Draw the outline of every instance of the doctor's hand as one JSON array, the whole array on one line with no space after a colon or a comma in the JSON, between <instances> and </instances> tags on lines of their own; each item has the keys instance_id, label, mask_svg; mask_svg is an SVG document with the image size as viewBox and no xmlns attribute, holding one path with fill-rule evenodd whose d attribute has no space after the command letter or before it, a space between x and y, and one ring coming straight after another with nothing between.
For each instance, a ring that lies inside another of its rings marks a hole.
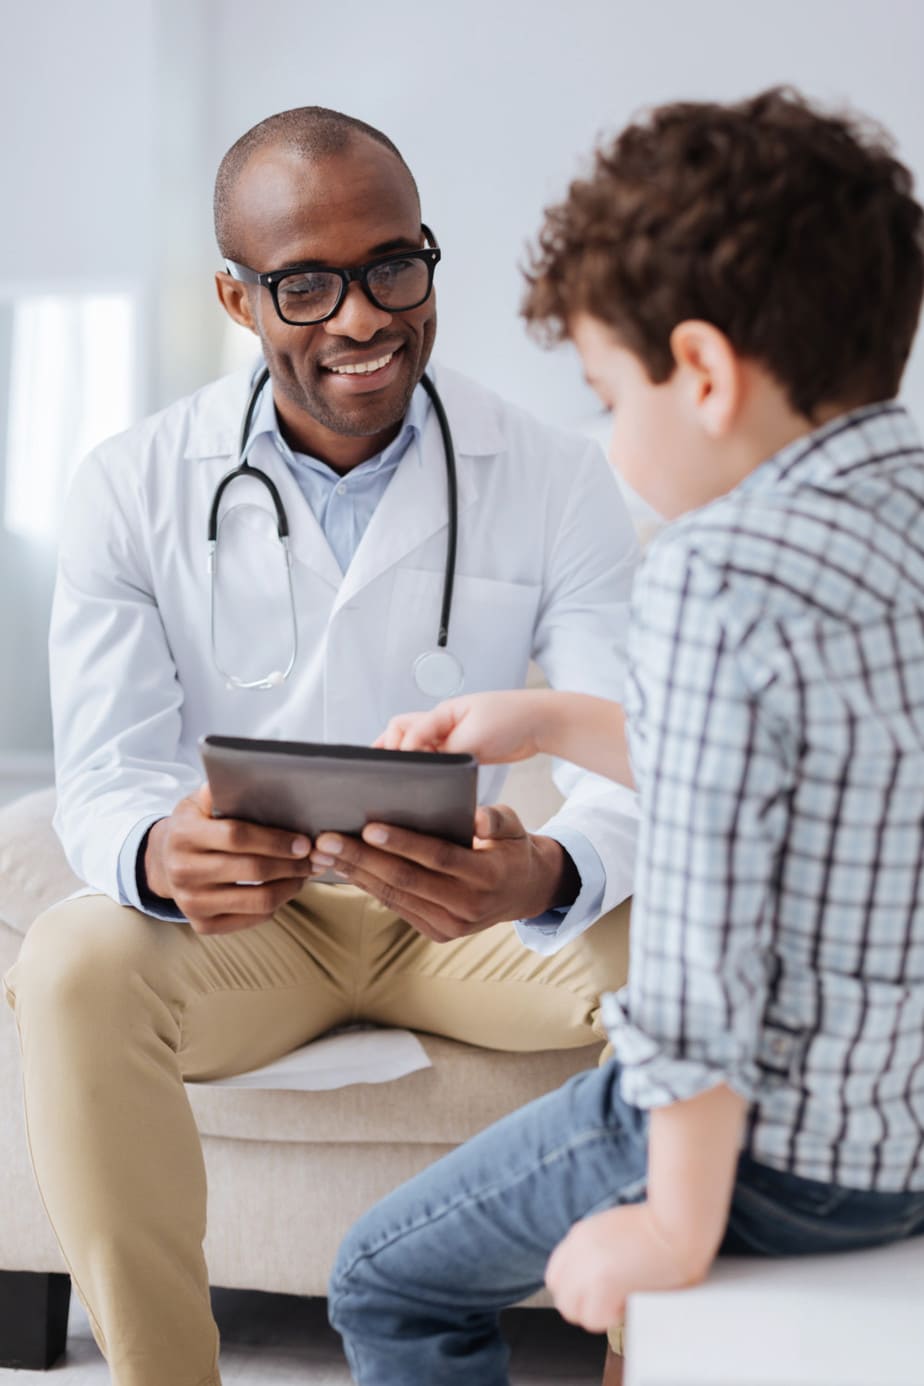
<instances>
[{"instance_id":1,"label":"doctor's hand","mask_svg":"<svg viewBox=\"0 0 924 1386\"><path fill-rule=\"evenodd\" d=\"M437 942L447 942L485 929L501 921L537 916L553 906L570 904L578 895L581 881L570 857L555 839L528 833L512 808L497 805L476 810L474 847L468 848L390 825L368 824L360 839L328 832L318 835L311 861L318 874L331 867L401 916L423 935Z\"/></svg>"},{"instance_id":2,"label":"doctor's hand","mask_svg":"<svg viewBox=\"0 0 924 1386\"><path fill-rule=\"evenodd\" d=\"M211 818L212 798L207 784L180 802L169 816L153 824L148 837L143 863L148 887L156 895L175 902L198 934L225 933L247 928L264 921L302 889L311 871L309 839L300 835L239 820Z\"/></svg>"}]
</instances>

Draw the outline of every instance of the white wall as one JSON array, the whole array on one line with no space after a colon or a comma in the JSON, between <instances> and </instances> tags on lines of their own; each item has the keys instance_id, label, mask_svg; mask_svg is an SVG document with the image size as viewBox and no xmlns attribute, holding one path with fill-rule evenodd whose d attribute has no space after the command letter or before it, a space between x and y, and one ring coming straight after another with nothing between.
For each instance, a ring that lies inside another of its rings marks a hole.
<instances>
[{"instance_id":1,"label":"white wall","mask_svg":"<svg viewBox=\"0 0 924 1386\"><path fill-rule=\"evenodd\" d=\"M80 5L23 0L4 5L0 62L0 185L4 189L0 222L0 300L28 290L95 286L144 289L153 272L157 227L151 214L155 201L155 0L92 0ZM0 765L37 763L31 753L48 751L50 740L45 647L54 554L43 544L0 529ZM0 498L3 484L5 428L0 439ZM9 377L5 374L0 389L5 394Z\"/></svg>"},{"instance_id":2,"label":"white wall","mask_svg":"<svg viewBox=\"0 0 924 1386\"><path fill-rule=\"evenodd\" d=\"M572 421L595 407L567 353L545 354L528 341L515 313L521 292L517 264L548 200L558 197L601 131L613 132L641 106L681 97L735 99L777 82L793 82L818 98L852 102L888 124L924 187L924 103L921 68L924 51L924 2L917 0L784 0L758 5L749 0L458 0L435 4L414 0L353 0L347 5L263 0L257 33L252 0L213 0L215 81L210 154L213 164L237 135L268 113L297 104L324 104L347 111L383 128L401 148L420 183L425 213L445 251L438 273L441 319L437 353L555 421ZM908 387L924 416L924 347L919 347Z\"/></svg>"},{"instance_id":3,"label":"white wall","mask_svg":"<svg viewBox=\"0 0 924 1386\"><path fill-rule=\"evenodd\" d=\"M739 0L567 0L389 0L349 0L81 0L13 0L5 6L0 62L0 110L5 136L0 152L0 296L26 284L85 281L138 285L147 305L143 401L150 409L213 375L220 359L222 323L210 277L218 259L211 235L211 187L217 162L228 145L257 119L288 106L318 102L344 110L382 127L402 149L420 181L425 213L445 251L438 273L440 309L439 355L556 422L575 422L596 408L568 352L545 354L528 340L516 314L521 288L517 265L549 199L558 198L599 134L617 129L639 106L680 97L731 99L788 80L818 98L851 102L886 123L924 188L923 3L914 0L778 0L770 7ZM50 743L43 647L49 561L0 533L0 764L8 747L39 751ZM924 419L924 345L917 346L905 393Z\"/></svg>"}]
</instances>

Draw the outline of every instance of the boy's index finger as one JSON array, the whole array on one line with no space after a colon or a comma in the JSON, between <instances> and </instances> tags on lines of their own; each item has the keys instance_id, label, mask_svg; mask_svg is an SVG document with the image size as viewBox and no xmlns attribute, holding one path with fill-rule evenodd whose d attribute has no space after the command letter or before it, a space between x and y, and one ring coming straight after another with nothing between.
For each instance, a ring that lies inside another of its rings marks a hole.
<instances>
[{"instance_id":1,"label":"boy's index finger","mask_svg":"<svg viewBox=\"0 0 924 1386\"><path fill-rule=\"evenodd\" d=\"M403 737L401 748L405 750L433 750L440 749L454 730L456 719L449 705L444 703L429 711L409 715L404 720Z\"/></svg>"}]
</instances>

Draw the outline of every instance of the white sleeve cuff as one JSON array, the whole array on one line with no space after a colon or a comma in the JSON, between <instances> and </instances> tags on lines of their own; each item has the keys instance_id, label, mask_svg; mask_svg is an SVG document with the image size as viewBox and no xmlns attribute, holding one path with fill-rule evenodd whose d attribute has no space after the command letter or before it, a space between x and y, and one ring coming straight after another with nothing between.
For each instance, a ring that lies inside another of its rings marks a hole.
<instances>
[{"instance_id":1,"label":"white sleeve cuff","mask_svg":"<svg viewBox=\"0 0 924 1386\"><path fill-rule=\"evenodd\" d=\"M558 841L571 858L580 877L581 885L578 895L570 906L551 909L529 920L521 920L516 923L516 931L522 942L533 951L543 955L551 955L585 930L598 919L601 914L606 881L606 873L597 851L583 834L573 829L561 827L544 834Z\"/></svg>"},{"instance_id":2,"label":"white sleeve cuff","mask_svg":"<svg viewBox=\"0 0 924 1386\"><path fill-rule=\"evenodd\" d=\"M154 896L149 894L143 898L138 888L137 871L137 861L139 850L147 832L163 814L138 820L126 838L119 854L117 869L117 879L120 904L132 907L141 912L165 922L182 921L185 917L175 904L157 899L156 905Z\"/></svg>"}]
</instances>

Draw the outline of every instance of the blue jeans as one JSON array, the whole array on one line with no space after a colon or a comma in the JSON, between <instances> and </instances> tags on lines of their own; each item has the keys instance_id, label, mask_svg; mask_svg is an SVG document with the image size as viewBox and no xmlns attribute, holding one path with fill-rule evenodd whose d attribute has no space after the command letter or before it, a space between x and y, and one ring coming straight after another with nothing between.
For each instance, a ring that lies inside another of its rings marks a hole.
<instances>
[{"instance_id":1,"label":"blue jeans","mask_svg":"<svg viewBox=\"0 0 924 1386\"><path fill-rule=\"evenodd\" d=\"M499 1333L498 1313L542 1287L548 1255L576 1221L604 1209L644 1199L647 1156L647 1116L624 1102L619 1093L619 1064L613 1059L598 1070L586 1072L492 1126L389 1195L358 1222L343 1242L331 1279L329 1308L332 1325L340 1332L358 1386L507 1386L508 1350ZM924 1194L867 1194L785 1175L742 1156L723 1250L766 1255L800 1254L870 1246L924 1233Z\"/></svg>"}]
</instances>

